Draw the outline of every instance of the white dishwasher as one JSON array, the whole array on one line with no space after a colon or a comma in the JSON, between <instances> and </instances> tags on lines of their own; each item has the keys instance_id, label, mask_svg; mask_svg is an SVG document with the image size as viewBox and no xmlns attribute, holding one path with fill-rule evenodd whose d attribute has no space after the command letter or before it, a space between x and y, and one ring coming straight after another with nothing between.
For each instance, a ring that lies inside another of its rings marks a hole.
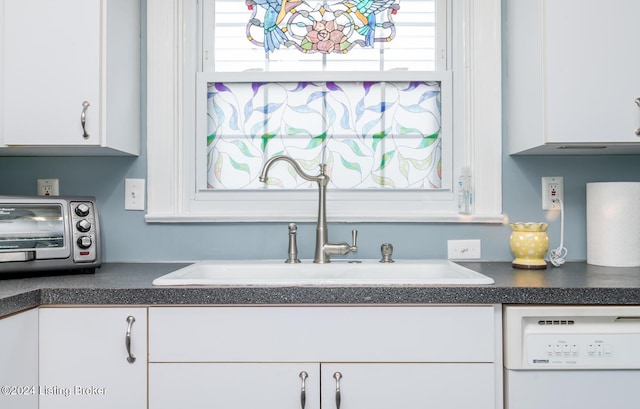
<instances>
[{"instance_id":1,"label":"white dishwasher","mask_svg":"<svg viewBox=\"0 0 640 409\"><path fill-rule=\"evenodd\" d=\"M587 409L596 408L635 409L640 408L640 306L505 306L503 311L504 343L505 409Z\"/></svg>"}]
</instances>

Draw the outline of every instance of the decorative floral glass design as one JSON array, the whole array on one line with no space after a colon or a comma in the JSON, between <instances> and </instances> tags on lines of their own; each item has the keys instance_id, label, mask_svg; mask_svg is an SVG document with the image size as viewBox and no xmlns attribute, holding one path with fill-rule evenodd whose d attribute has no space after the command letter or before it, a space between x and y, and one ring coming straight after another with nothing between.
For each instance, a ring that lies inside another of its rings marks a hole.
<instances>
[{"instance_id":1,"label":"decorative floral glass design","mask_svg":"<svg viewBox=\"0 0 640 409\"><path fill-rule=\"evenodd\" d=\"M316 187L283 164L271 170L268 187L257 179L264 161L273 155L286 154L294 157L309 174L316 174L320 163L325 162L331 179L329 188L352 189L392 188L397 189L436 189L441 187L441 127L440 86L438 82L417 81L413 82L273 82L265 83L208 82L207 105L207 184L209 189L254 189L275 188L295 189Z\"/></svg>"},{"instance_id":2,"label":"decorative floral glass design","mask_svg":"<svg viewBox=\"0 0 640 409\"><path fill-rule=\"evenodd\" d=\"M402 0L401 10L399 0L382 0L366 2L339 0L322 3L317 0L302 1L246 0L201 0L203 17L202 25L202 71L233 73L260 71L267 72L298 72L321 71L346 72L357 71L444 71L446 56L447 14L442 0Z\"/></svg>"},{"instance_id":3,"label":"decorative floral glass design","mask_svg":"<svg viewBox=\"0 0 640 409\"><path fill-rule=\"evenodd\" d=\"M246 5L252 13L246 27L246 33L248 40L257 45L263 46L266 53L273 52L282 46L295 48L304 53L346 53L354 47L373 47L374 42L390 42L395 36L395 25L392 18L400 8L397 0L347 0L328 3L313 1L272 0L246 0Z\"/></svg>"}]
</instances>

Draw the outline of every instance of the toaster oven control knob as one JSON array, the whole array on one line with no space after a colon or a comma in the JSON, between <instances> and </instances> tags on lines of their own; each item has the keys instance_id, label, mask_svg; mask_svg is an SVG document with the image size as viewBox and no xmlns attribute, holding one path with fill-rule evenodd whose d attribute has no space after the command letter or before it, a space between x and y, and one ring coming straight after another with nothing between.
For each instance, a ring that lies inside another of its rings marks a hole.
<instances>
[{"instance_id":1,"label":"toaster oven control knob","mask_svg":"<svg viewBox=\"0 0 640 409\"><path fill-rule=\"evenodd\" d=\"M76 223L76 227L78 231L83 232L87 232L91 230L91 224L88 220L84 219L82 219Z\"/></svg>"},{"instance_id":2,"label":"toaster oven control knob","mask_svg":"<svg viewBox=\"0 0 640 409\"><path fill-rule=\"evenodd\" d=\"M76 206L75 211L76 215L77 215L81 217L85 217L89 215L90 211L90 206L85 203L81 203Z\"/></svg>"},{"instance_id":3,"label":"toaster oven control knob","mask_svg":"<svg viewBox=\"0 0 640 409\"><path fill-rule=\"evenodd\" d=\"M77 239L77 244L79 248L85 249L90 248L92 244L92 241L91 237L87 236L82 236Z\"/></svg>"}]
</instances>

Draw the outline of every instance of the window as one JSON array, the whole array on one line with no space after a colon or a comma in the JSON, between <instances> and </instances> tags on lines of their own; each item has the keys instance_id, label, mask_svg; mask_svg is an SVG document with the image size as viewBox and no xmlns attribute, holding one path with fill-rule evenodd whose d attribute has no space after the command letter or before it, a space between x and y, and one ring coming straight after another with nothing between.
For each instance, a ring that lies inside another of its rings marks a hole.
<instances>
[{"instance_id":1,"label":"window","mask_svg":"<svg viewBox=\"0 0 640 409\"><path fill-rule=\"evenodd\" d=\"M435 160L444 164L434 184L432 176L411 176L401 190L372 177L354 180L354 174L380 175L362 171L366 166L338 155L332 159L343 165L342 174L336 171L334 188L328 195L328 216L330 221L502 221L501 212L500 0L451 0L445 15L452 15L443 39L419 42L432 50L419 54L427 57L412 61L404 46L397 36L359 71L344 71L364 55L357 46L337 57L316 51L312 60L301 58L299 50L285 49L265 52L259 49L255 56L238 54L225 29L234 24L246 24L246 14L242 23L227 15L214 31L199 30L200 18L211 10L194 0L167 0L148 3L148 205L147 221L298 221L315 220L318 194L312 189L275 191L258 186L253 190L237 190L243 181L235 180L231 189L221 190L215 172L199 152L206 152L207 124L207 90L226 89L240 94L254 91L258 82L260 91L274 93L286 86L289 90L310 82L323 89L324 98L330 98L330 90L348 89L349 95L358 95L364 84L373 84L383 96L418 84L442 94L442 151ZM464 165L471 166L476 195L474 213L470 216L458 216L453 183ZM205 44L217 36L218 43L229 44L225 51L212 55ZM423 4L448 3L444 0L404 0L399 7L419 7ZM263 155L252 156L257 167L272 154L283 150L273 143L274 149L263 149ZM426 23L408 12L413 20L397 20L398 30ZM439 29L428 22L413 31L419 35ZM417 189L410 181L428 181L429 189ZM385 67L400 68L414 63L418 70L385 70ZM314 63L318 67L311 74L298 67ZM249 145L231 141L234 149L250 149ZM309 157L326 159L327 154L314 153ZM396 175L406 173L400 165L396 165ZM241 64L246 71L235 71L234 64ZM389 117L378 122L392 123L395 118ZM265 143L261 133L256 145ZM220 4L243 3L217 0ZM321 126L315 136L324 134ZM351 61L334 58L347 56ZM373 159L380 164L384 157ZM361 166L357 173L350 168ZM325 100L320 106L328 110Z\"/></svg>"}]
</instances>

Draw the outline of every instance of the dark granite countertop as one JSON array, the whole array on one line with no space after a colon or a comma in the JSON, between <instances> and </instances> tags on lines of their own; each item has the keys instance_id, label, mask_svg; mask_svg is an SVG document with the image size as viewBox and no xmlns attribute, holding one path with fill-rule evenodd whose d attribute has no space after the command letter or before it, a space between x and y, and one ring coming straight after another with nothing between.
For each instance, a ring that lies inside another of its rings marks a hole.
<instances>
[{"instance_id":1,"label":"dark granite countertop","mask_svg":"<svg viewBox=\"0 0 640 409\"><path fill-rule=\"evenodd\" d=\"M137 305L242 304L428 304L433 303L530 304L640 304L640 268L622 268L600 267L578 262L569 263L557 268L551 266L545 270L514 270L509 262L474 262L460 264L493 278L495 285L454 286L316 287L158 287L152 285L152 280L187 264L141 263L107 263L94 274L64 275L0 280L0 317L41 305Z\"/></svg>"}]
</instances>

